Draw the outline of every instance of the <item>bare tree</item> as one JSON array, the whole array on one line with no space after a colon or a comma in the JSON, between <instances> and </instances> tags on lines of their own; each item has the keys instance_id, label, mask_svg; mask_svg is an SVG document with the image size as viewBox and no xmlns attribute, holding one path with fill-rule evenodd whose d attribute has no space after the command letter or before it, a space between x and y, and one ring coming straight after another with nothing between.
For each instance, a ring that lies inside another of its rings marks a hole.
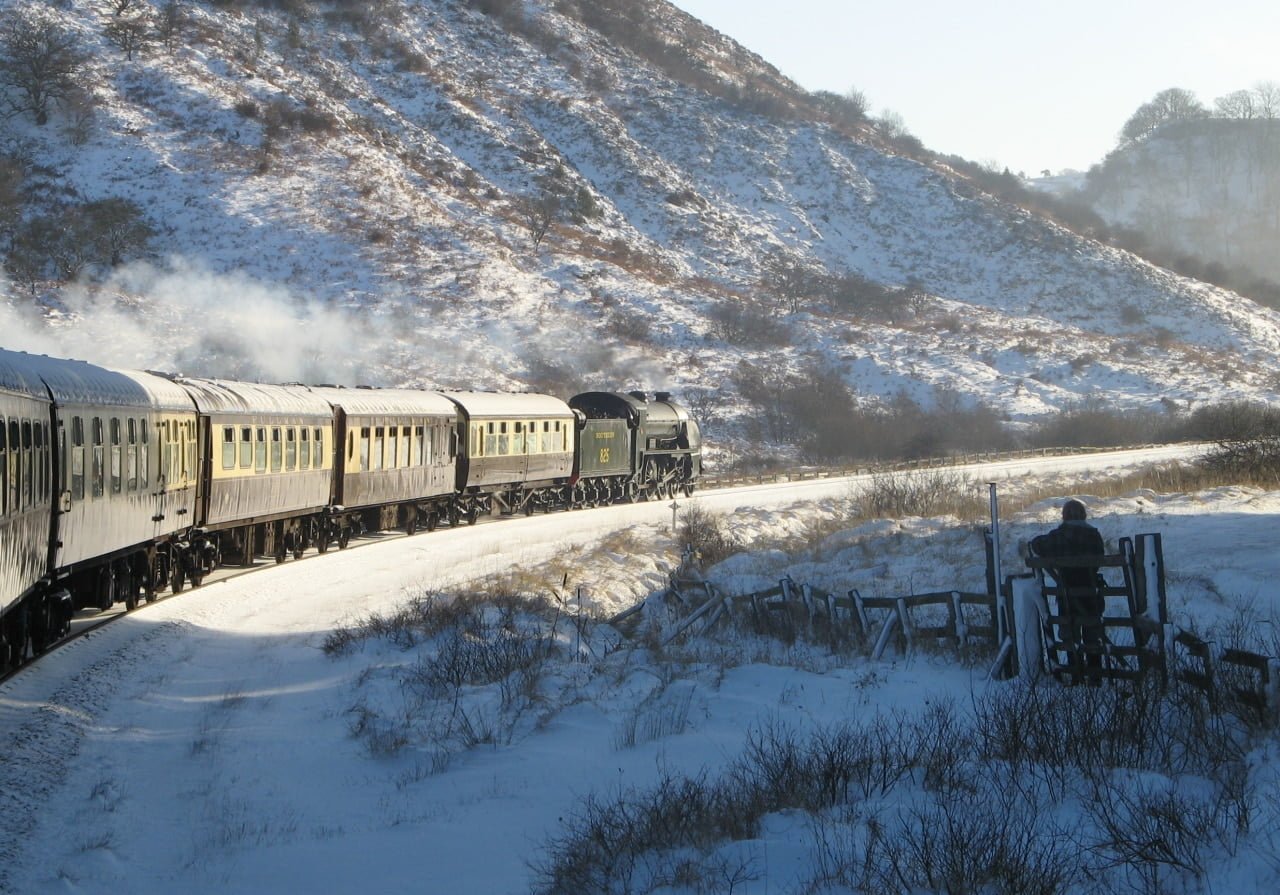
<instances>
[{"instance_id":1,"label":"bare tree","mask_svg":"<svg viewBox=\"0 0 1280 895\"><path fill-rule=\"evenodd\" d=\"M1246 120L1256 117L1256 99L1251 90L1238 90L1215 99L1215 110L1218 116L1229 119Z\"/></svg>"},{"instance_id":2,"label":"bare tree","mask_svg":"<svg viewBox=\"0 0 1280 895\"><path fill-rule=\"evenodd\" d=\"M1272 81L1264 81L1256 84L1253 89L1257 105L1258 117L1270 120L1280 118L1280 83Z\"/></svg>"},{"instance_id":3,"label":"bare tree","mask_svg":"<svg viewBox=\"0 0 1280 895\"><path fill-rule=\"evenodd\" d=\"M137 9L139 5L139 0L104 0L104 4L109 12L114 16L119 17L124 15L132 9Z\"/></svg>"},{"instance_id":4,"label":"bare tree","mask_svg":"<svg viewBox=\"0 0 1280 895\"><path fill-rule=\"evenodd\" d=\"M138 15L116 17L105 26L104 32L108 39L126 53L127 60L132 61L135 53L141 53L151 41L154 35L151 19L143 13Z\"/></svg>"},{"instance_id":5,"label":"bare tree","mask_svg":"<svg viewBox=\"0 0 1280 895\"><path fill-rule=\"evenodd\" d=\"M185 3L180 0L166 0L159 10L156 26L156 34L168 53L173 54L180 43L187 20L187 13ZM296 17L290 17L290 28L296 27Z\"/></svg>"},{"instance_id":6,"label":"bare tree","mask_svg":"<svg viewBox=\"0 0 1280 895\"><path fill-rule=\"evenodd\" d=\"M683 393L684 402L692 415L698 422L704 438L712 424L717 421L719 408L721 401L718 390L699 386L686 388Z\"/></svg>"},{"instance_id":7,"label":"bare tree","mask_svg":"<svg viewBox=\"0 0 1280 895\"><path fill-rule=\"evenodd\" d=\"M74 34L49 17L21 10L9 14L0 26L0 87L8 88L5 99L12 114L31 113L37 125L47 124L51 104L64 101L77 87L85 61Z\"/></svg>"},{"instance_id":8,"label":"bare tree","mask_svg":"<svg viewBox=\"0 0 1280 895\"><path fill-rule=\"evenodd\" d=\"M1180 88L1168 88L1155 96L1150 102L1143 104L1125 124L1121 132L1121 144L1133 144L1141 141L1166 124L1196 120L1207 116L1207 111L1191 91Z\"/></svg>"},{"instance_id":9,"label":"bare tree","mask_svg":"<svg viewBox=\"0 0 1280 895\"><path fill-rule=\"evenodd\" d=\"M765 260L765 269L762 285L764 289L779 298L791 314L798 313L808 301L822 292L823 278L820 272L784 251L778 250L770 254Z\"/></svg>"},{"instance_id":10,"label":"bare tree","mask_svg":"<svg viewBox=\"0 0 1280 895\"><path fill-rule=\"evenodd\" d=\"M87 203L81 212L84 223L84 235L93 247L95 261L115 267L123 263L128 255L143 251L154 234L152 226L147 222L139 205L131 200L115 197Z\"/></svg>"},{"instance_id":11,"label":"bare tree","mask_svg":"<svg viewBox=\"0 0 1280 895\"><path fill-rule=\"evenodd\" d=\"M562 208L562 199L559 193L545 184L536 193L522 197L518 203L518 212L530 234L536 250L551 227L559 218Z\"/></svg>"}]
</instances>

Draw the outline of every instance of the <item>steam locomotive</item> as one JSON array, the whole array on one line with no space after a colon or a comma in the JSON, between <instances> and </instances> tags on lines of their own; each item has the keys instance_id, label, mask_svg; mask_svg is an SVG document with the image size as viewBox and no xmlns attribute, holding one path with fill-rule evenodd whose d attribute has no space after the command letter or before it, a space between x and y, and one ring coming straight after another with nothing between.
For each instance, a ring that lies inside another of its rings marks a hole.
<instances>
[{"instance_id":1,"label":"steam locomotive","mask_svg":"<svg viewBox=\"0 0 1280 895\"><path fill-rule=\"evenodd\" d=\"M224 563L250 564L256 556L299 557L309 548L324 552L364 532L473 524L484 514L526 514L693 493L702 471L699 423L668 394L589 392L565 401L549 395L276 385L164 375L0 350L0 671L18 666L65 634L75 610L151 601L165 587L176 593Z\"/></svg>"}]
</instances>

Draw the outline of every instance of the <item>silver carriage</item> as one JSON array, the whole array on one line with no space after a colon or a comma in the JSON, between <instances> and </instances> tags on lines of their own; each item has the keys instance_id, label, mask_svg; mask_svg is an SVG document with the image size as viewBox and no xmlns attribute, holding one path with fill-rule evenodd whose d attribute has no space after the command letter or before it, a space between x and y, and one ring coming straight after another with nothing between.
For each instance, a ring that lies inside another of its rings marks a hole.
<instances>
[{"instance_id":1,"label":"silver carriage","mask_svg":"<svg viewBox=\"0 0 1280 895\"><path fill-rule=\"evenodd\" d=\"M458 426L460 448L457 467L457 489L459 493L459 513L472 523L477 515L497 509L507 513L568 505L570 480L573 474L575 442L575 415L568 405L558 398L539 394L510 394L479 392L444 392L461 411Z\"/></svg>"},{"instance_id":2,"label":"silver carriage","mask_svg":"<svg viewBox=\"0 0 1280 895\"><path fill-rule=\"evenodd\" d=\"M43 482L53 516L46 537L51 536L49 598L82 607L106 608L119 600L132 607L141 594L151 597L170 572L176 551L193 523L198 470L195 408L187 394L166 378L147 373L110 369L78 361L7 352L10 364L19 363L26 376L40 380L53 405L46 432L32 420L31 449L35 457L41 438L47 455L30 468L48 467ZM33 477L32 486L42 485L39 477Z\"/></svg>"},{"instance_id":3,"label":"silver carriage","mask_svg":"<svg viewBox=\"0 0 1280 895\"><path fill-rule=\"evenodd\" d=\"M431 530L451 510L456 481L455 460L457 449L457 406L441 394L399 389L384 389L316 387L310 390L334 407L336 455L333 533L340 541L353 530L385 530L402 526L411 535L420 525Z\"/></svg>"},{"instance_id":4,"label":"silver carriage","mask_svg":"<svg viewBox=\"0 0 1280 895\"><path fill-rule=\"evenodd\" d=\"M0 349L0 672L18 663L24 655L32 621L47 628L52 607L39 585L49 571L52 499L50 450L51 400L46 387L24 355ZM36 638L43 643L45 635L39 631Z\"/></svg>"},{"instance_id":5,"label":"silver carriage","mask_svg":"<svg viewBox=\"0 0 1280 895\"><path fill-rule=\"evenodd\" d=\"M200 435L208 465L205 490L200 496L197 514L199 529L194 538L202 567L207 568L228 557L247 565L257 553L283 560L290 551L297 556L316 539L330 501L334 443L333 412L328 402L301 386L273 385L184 377L177 380L198 407Z\"/></svg>"}]
</instances>

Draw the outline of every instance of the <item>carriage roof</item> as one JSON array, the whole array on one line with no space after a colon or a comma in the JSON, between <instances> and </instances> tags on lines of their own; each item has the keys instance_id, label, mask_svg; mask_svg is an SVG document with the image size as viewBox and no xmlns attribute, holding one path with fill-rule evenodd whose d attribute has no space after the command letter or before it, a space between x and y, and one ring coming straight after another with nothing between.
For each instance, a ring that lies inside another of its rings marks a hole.
<instances>
[{"instance_id":1,"label":"carriage roof","mask_svg":"<svg viewBox=\"0 0 1280 895\"><path fill-rule=\"evenodd\" d=\"M277 385L224 380L188 378L183 377L177 380L191 395L201 412L243 416L332 418L332 409L329 403L302 385Z\"/></svg>"},{"instance_id":2,"label":"carriage roof","mask_svg":"<svg viewBox=\"0 0 1280 895\"><path fill-rule=\"evenodd\" d=\"M457 406L442 394L408 389L381 389L326 387L310 387L311 392L350 414L378 416L445 416L456 418Z\"/></svg>"},{"instance_id":3,"label":"carriage roof","mask_svg":"<svg viewBox=\"0 0 1280 895\"><path fill-rule=\"evenodd\" d=\"M552 396L540 394L481 392L443 392L442 394L460 407L470 419L505 419L534 417L539 418L573 418L573 412L563 400Z\"/></svg>"},{"instance_id":4,"label":"carriage roof","mask_svg":"<svg viewBox=\"0 0 1280 895\"><path fill-rule=\"evenodd\" d=\"M0 386L46 399L50 394L59 405L85 405L173 409L190 411L194 409L191 399L182 389L164 377L146 372L103 367L77 360L55 358L0 349Z\"/></svg>"}]
</instances>

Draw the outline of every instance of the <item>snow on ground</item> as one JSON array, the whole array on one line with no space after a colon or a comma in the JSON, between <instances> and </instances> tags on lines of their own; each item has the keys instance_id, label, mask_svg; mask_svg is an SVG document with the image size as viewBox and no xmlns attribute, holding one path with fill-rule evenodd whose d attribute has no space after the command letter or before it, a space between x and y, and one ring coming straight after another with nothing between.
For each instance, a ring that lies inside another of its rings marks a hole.
<instances>
[{"instance_id":1,"label":"snow on ground","mask_svg":"<svg viewBox=\"0 0 1280 895\"><path fill-rule=\"evenodd\" d=\"M741 753L746 735L769 726L808 729L890 711L913 712L948 699L965 704L993 688L983 669L946 655L833 656L820 649L722 638L691 659L626 645L605 625L561 629L560 650L581 660L558 662L538 699L510 718L476 701L469 717L493 724L466 749L445 738L379 744L361 725L408 719L421 708L405 681L429 664L420 652L375 639L333 658L320 649L333 627L394 608L417 594L499 579L552 594L567 615L576 610L578 584L587 608L606 615L661 588L676 558L669 505L649 504L489 524L382 541L240 576L144 608L44 659L0 688L0 892L320 892L513 893L527 891L544 846L588 794L609 798L673 773L717 773ZM697 501L728 516L735 534L755 549L710 572L730 590L775 582L782 573L826 587L905 592L981 585L983 563L980 530L945 519L868 523L799 552L783 552L816 521L837 518L858 482L830 480L709 492ZM1153 531L1163 534L1172 612L1186 625L1228 621L1245 607L1269 625L1280 621L1274 537L1280 494L1239 487L1170 496L1141 491L1110 499L1089 498L1094 518L1111 546L1121 536ZM735 893L794 892L814 867L812 830L800 819L780 815L731 853L748 871ZM1136 462L1131 452L1121 459L1053 461L970 470L975 489L995 480L1006 495L1027 483L1109 478ZM1206 891L1275 891L1280 865L1260 835L1257 848L1212 858ZM1016 542L1054 523L1058 501L1044 500L1004 522L1006 572L1018 571ZM1275 787L1262 764L1275 743L1257 755L1258 784Z\"/></svg>"}]
</instances>

